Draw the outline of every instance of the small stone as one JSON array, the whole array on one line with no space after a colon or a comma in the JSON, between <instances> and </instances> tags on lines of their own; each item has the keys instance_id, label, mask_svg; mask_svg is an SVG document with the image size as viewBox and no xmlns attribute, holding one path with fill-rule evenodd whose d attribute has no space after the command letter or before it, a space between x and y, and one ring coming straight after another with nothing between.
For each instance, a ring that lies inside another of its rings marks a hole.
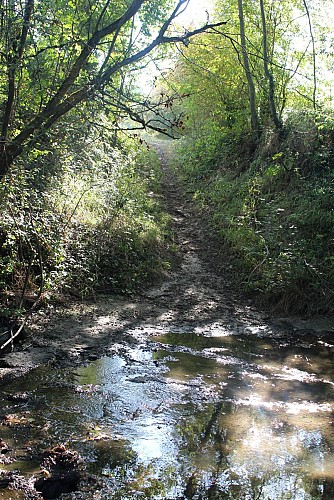
<instances>
[{"instance_id":1,"label":"small stone","mask_svg":"<svg viewBox=\"0 0 334 500\"><path fill-rule=\"evenodd\" d=\"M98 356L95 354L90 354L88 357L88 358L90 361L94 361L98 359Z\"/></svg>"}]
</instances>

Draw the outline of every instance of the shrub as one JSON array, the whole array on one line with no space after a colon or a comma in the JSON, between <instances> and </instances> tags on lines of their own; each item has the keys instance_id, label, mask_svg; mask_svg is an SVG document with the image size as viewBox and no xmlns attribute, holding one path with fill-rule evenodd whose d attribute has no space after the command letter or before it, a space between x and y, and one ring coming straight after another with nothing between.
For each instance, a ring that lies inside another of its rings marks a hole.
<instances>
[{"instance_id":1,"label":"shrub","mask_svg":"<svg viewBox=\"0 0 334 500\"><path fill-rule=\"evenodd\" d=\"M53 182L36 182L37 176L18 166L1 186L0 248L0 284L2 291L3 315L22 312L43 293L69 292L82 297L95 291L131 292L149 280L161 274L167 268L172 244L168 227L169 221L159 205L156 193L159 188L160 174L159 163L154 153L138 143L123 142L118 148L92 142L86 146L84 153L71 154L66 147L56 155L62 167L55 165ZM43 155L43 171L48 168Z\"/></svg>"},{"instance_id":2,"label":"shrub","mask_svg":"<svg viewBox=\"0 0 334 500\"><path fill-rule=\"evenodd\" d=\"M275 310L309 315L319 313L333 312L334 296L334 204L333 142L334 130L332 121L328 117L307 112L289 116L285 132L281 138L266 130L256 150L252 151L248 144L243 151L241 136L233 141L224 137L216 142L216 158L206 157L205 148L200 159L198 145L189 141L183 145L183 167L180 175L191 188L195 200L203 207L210 209L212 224L221 243L223 252L228 252L234 263L235 276L244 291L249 292L264 304L270 305ZM192 158L195 153L198 159L195 163ZM189 160L186 152L192 150Z\"/></svg>"}]
</instances>

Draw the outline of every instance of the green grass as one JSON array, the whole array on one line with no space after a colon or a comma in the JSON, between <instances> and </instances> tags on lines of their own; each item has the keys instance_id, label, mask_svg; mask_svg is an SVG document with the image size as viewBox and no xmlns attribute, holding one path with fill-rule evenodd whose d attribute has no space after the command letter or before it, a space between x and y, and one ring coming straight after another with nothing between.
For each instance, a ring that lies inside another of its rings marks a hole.
<instances>
[{"instance_id":1,"label":"green grass","mask_svg":"<svg viewBox=\"0 0 334 500\"><path fill-rule=\"evenodd\" d=\"M199 205L210 210L212 226L218 237L223 251L229 254L234 264L235 276L240 287L259 301L277 311L309 315L334 312L334 174L330 161L331 151L325 151L321 143L312 155L307 152L312 161L308 163L286 143L293 141L291 129L279 154L274 151L262 153L266 149L262 143L251 159L247 153L247 168L245 168L245 154L240 142L236 140L235 145L221 141L216 144L216 155L212 160L212 145L207 158L205 151L205 141L196 145L187 140L182 147L179 174ZM327 163L321 162L318 169L314 159L320 151L327 157Z\"/></svg>"}]
</instances>

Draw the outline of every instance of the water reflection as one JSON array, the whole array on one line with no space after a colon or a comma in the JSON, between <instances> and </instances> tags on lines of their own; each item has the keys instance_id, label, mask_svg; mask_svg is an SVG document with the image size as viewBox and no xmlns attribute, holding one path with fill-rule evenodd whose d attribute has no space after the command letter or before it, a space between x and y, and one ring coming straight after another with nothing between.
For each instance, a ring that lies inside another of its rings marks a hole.
<instances>
[{"instance_id":1,"label":"water reflection","mask_svg":"<svg viewBox=\"0 0 334 500\"><path fill-rule=\"evenodd\" d=\"M22 472L34 473L26 456L27 468L22 463L27 446L38 451L61 441L76 449L85 459L86 470L103 478L101 491L113 498L136 498L137 494L149 498L299 498L303 499L334 498L333 353L326 343L315 346L304 340L290 348L282 347L280 339L235 336L207 337L189 333L173 333L151 338L152 345L127 350L124 354L103 358L75 370L54 371L44 368L31 373L23 380L13 382L1 396L3 416L13 415L11 426L4 418L1 428L3 438L9 441L14 449L12 463L1 467L21 468ZM26 401L10 397L22 391L28 394Z\"/></svg>"}]
</instances>

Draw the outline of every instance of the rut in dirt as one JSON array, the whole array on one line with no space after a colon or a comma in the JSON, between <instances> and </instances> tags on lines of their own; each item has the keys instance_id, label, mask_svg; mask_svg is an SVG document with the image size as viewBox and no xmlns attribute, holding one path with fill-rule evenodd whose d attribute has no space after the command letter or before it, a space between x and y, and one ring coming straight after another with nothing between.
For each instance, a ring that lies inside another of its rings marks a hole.
<instances>
[{"instance_id":1,"label":"rut in dirt","mask_svg":"<svg viewBox=\"0 0 334 500\"><path fill-rule=\"evenodd\" d=\"M221 250L210 233L208 222L202 219L190 201L184 195L174 174L169 167L169 160L172 153L173 144L168 141L161 140L153 143L162 165L163 174L162 193L167 212L171 214L174 237L180 253L181 261L180 266L159 286L153 287L144 293L143 297L154 299L155 305L171 309L167 318L169 322L176 323L181 322L184 328L186 322L194 322L198 326L207 324L207 327L216 322L240 329L248 326L250 322L259 325L263 323L263 315L249 305L241 305L241 301L236 289L232 284L228 272L229 264L228 259L221 256ZM166 322L166 317L159 318L162 323Z\"/></svg>"}]
</instances>

